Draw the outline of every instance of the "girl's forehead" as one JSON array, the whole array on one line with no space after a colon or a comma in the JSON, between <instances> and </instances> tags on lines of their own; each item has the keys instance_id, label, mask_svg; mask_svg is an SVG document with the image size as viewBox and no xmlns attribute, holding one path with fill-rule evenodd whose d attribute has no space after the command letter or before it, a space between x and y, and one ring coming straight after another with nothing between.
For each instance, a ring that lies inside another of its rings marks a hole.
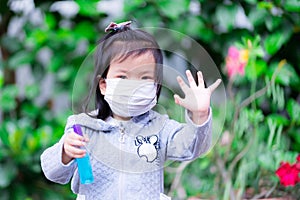
<instances>
[{"instance_id":1,"label":"girl's forehead","mask_svg":"<svg viewBox=\"0 0 300 200\"><path fill-rule=\"evenodd\" d=\"M146 53L139 55L134 55L134 54L129 56L124 59L120 60L121 59L113 59L110 64L110 68L115 67L113 66L119 67L123 67L121 66L128 67L135 67L149 65L155 65L155 60L153 54L149 52L150 53Z\"/></svg>"}]
</instances>

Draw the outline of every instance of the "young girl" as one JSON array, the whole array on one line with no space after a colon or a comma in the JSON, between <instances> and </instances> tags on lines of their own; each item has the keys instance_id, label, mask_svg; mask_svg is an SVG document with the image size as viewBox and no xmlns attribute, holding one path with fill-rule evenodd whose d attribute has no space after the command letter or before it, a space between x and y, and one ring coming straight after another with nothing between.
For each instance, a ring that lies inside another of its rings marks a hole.
<instances>
[{"instance_id":1,"label":"young girl","mask_svg":"<svg viewBox=\"0 0 300 200\"><path fill-rule=\"evenodd\" d=\"M95 200L99 199L110 200L154 200L163 199L163 172L164 162L168 159L182 161L195 159L209 149L211 141L211 132L212 112L210 106L210 96L220 83L220 79L209 87L205 89L202 73L197 71L198 84L194 79L190 71L186 72L189 84L184 83L181 77L176 78L185 95L184 99L174 94L175 102L186 109L185 115L186 123L182 124L170 119L166 116L150 110L155 106L161 90L163 57L158 45L153 37L146 32L139 30L132 30L129 22L119 24L111 23L106 31L110 32L100 40L95 55L95 61L94 84L91 89L87 102L89 102L95 91L96 103L96 110L90 113L85 105L86 111L80 114L69 116L64 134L59 142L46 150L41 156L41 164L44 174L50 180L62 184L67 184L72 177L71 187L73 192L77 194L77 199ZM79 175L75 158L83 158L87 152L89 154L93 172L94 182L90 184L80 184ZM72 128L73 124L80 124L85 137L76 134Z\"/></svg>"}]
</instances>

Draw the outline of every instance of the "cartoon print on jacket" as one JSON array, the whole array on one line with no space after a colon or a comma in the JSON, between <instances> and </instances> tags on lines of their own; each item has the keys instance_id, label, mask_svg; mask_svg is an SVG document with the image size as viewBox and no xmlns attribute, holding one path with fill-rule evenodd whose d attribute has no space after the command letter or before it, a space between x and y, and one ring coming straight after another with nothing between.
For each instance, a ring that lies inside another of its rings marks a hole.
<instances>
[{"instance_id":1,"label":"cartoon print on jacket","mask_svg":"<svg viewBox=\"0 0 300 200\"><path fill-rule=\"evenodd\" d=\"M139 136L136 137L135 144L136 146L140 146L137 149L137 153L140 158L145 158L147 162L152 162L157 158L158 154L157 150L159 149L158 135L153 135L144 137L139 135Z\"/></svg>"}]
</instances>

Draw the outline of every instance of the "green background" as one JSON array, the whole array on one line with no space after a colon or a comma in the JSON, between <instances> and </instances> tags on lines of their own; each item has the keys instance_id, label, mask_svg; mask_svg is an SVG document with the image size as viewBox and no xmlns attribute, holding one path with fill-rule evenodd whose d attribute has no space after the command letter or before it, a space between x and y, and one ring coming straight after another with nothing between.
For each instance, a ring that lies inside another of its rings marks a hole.
<instances>
[{"instance_id":1,"label":"green background","mask_svg":"<svg viewBox=\"0 0 300 200\"><path fill-rule=\"evenodd\" d=\"M41 171L39 158L44 149L56 143L62 135L67 117L73 112L70 103L56 110L59 99L71 102L73 86L77 72L87 54L94 48L97 41L104 33L104 29L111 20L118 22L132 19L136 27L163 27L180 32L193 38L207 50L220 70L226 90L227 99L225 123L219 140L214 148L206 156L191 163L173 163L165 168L165 192L177 199L200 198L205 199L229 199L279 197L299 197L300 191L299 183L296 187L281 187L275 173L281 161L287 161L293 163L300 150L300 44L300 2L296 0L281 0L259 1L254 0L238 1L178 0L171 1L165 0L154 1L126 0L113 5L111 1L105 1L106 7L98 1L78 0L74 1L78 7L78 12L71 16L65 16L50 8L55 1L34 1L35 6L29 12L12 10L13 2L23 2L0 0L0 199L75 199L69 185L63 186L47 181ZM239 75L229 80L225 66L227 53L230 46L249 50L249 57L244 76ZM175 103L171 99L164 102L170 117L177 119L181 109L172 109ZM223 114L223 109L215 107L214 114L216 119ZM43 84L51 83L51 90L45 92ZM30 71L31 77L25 76L25 71ZM8 32L14 28L16 33ZM44 58L45 53L50 56ZM43 100L41 94L45 95Z\"/></svg>"}]
</instances>

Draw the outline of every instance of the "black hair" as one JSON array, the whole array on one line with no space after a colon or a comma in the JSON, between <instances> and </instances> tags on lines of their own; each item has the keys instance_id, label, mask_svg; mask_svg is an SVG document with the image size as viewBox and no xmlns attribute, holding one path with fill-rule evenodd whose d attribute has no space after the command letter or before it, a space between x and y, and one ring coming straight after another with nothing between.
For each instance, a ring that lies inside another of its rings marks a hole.
<instances>
[{"instance_id":1,"label":"black hair","mask_svg":"<svg viewBox=\"0 0 300 200\"><path fill-rule=\"evenodd\" d=\"M158 100L160 94L162 81L163 71L162 67L163 63L163 56L158 44L152 35L142 30L137 29L133 30L127 26L120 29L115 30L107 34L98 41L96 51L94 55L95 63L93 82L88 96L86 100L83 108L85 113L86 113L93 117L104 120L113 114L108 104L101 93L99 86L100 77L105 79L107 75L111 61L114 60L118 60L120 63L130 56L137 57L149 53L153 55L155 62L156 66L155 71L155 76L157 84L157 91L156 95ZM90 100L95 93L95 107L97 114L92 116L88 110Z\"/></svg>"}]
</instances>

